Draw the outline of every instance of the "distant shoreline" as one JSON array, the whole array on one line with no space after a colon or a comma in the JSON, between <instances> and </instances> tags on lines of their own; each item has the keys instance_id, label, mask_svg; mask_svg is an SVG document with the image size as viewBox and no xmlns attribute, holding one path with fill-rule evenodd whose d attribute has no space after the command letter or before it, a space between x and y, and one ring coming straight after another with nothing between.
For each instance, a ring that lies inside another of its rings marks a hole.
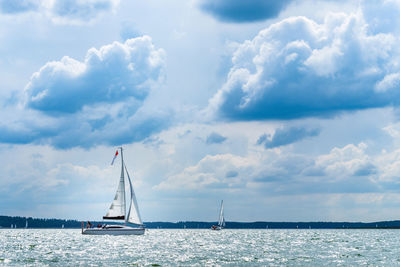
<instances>
[{"instance_id":1,"label":"distant shoreline","mask_svg":"<svg viewBox=\"0 0 400 267\"><path fill-rule=\"evenodd\" d=\"M379 227L377 228L367 227L365 228L296 228L298 229L292 228L226 228L224 229L231 230L284 230L344 230L342 231L351 230L400 230L400 227ZM11 229L10 227L0 227L0 231L3 230L26 230L24 229L31 230L79 230L82 228L81 227L59 228L51 227L53 228L41 227L33 227L23 228L25 227ZM207 230L210 228L154 228L146 227L146 229L157 230Z\"/></svg>"},{"instance_id":2,"label":"distant shoreline","mask_svg":"<svg viewBox=\"0 0 400 267\"><path fill-rule=\"evenodd\" d=\"M395 220L393 221L388 221L370 222L366 223L362 222L269 222L265 221L247 222L240 222L226 221L226 228L231 229L400 229L400 220ZM38 218L14 216L0 216L0 229L10 229L12 225L17 228L25 228L26 224L28 224L28 228L43 229L58 229L62 228L69 229L77 229L81 228L81 221L74 220L54 219ZM208 229L217 222L190 221L168 222L160 222L144 222L146 228L153 229ZM90 221L94 225L108 223L103 221Z\"/></svg>"}]
</instances>

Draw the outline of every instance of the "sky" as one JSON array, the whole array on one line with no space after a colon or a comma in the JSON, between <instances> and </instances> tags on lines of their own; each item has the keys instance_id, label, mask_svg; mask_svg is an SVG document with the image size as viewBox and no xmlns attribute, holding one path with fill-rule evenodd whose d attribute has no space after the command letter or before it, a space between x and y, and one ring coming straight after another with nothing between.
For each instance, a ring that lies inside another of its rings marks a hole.
<instances>
[{"instance_id":1,"label":"sky","mask_svg":"<svg viewBox=\"0 0 400 267\"><path fill-rule=\"evenodd\" d=\"M9 215L86 220L100 220L106 213L118 186L120 158L110 164L116 149L123 145L125 162L132 179L143 221L217 221L220 200L224 200L226 221L366 221L395 220L400 218L400 20L400 0L247 0L147 0L0 0L0 215Z\"/></svg>"}]
</instances>

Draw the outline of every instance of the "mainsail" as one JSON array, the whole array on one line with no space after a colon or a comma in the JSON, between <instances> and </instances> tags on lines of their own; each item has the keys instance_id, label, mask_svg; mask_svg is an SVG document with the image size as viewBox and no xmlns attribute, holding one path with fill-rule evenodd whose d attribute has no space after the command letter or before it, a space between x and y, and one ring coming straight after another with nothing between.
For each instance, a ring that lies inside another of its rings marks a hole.
<instances>
[{"instance_id":1,"label":"mainsail","mask_svg":"<svg viewBox=\"0 0 400 267\"><path fill-rule=\"evenodd\" d=\"M121 158L122 164L121 171L121 175L117 191L113 201L107 213L103 218L103 219L124 220L125 220L125 212L126 208L125 193L124 171L123 153L121 147Z\"/></svg>"},{"instance_id":2,"label":"mainsail","mask_svg":"<svg viewBox=\"0 0 400 267\"><path fill-rule=\"evenodd\" d=\"M220 214L219 217L218 226L223 227L225 226L224 212L223 207L223 199L221 202Z\"/></svg>"}]
</instances>

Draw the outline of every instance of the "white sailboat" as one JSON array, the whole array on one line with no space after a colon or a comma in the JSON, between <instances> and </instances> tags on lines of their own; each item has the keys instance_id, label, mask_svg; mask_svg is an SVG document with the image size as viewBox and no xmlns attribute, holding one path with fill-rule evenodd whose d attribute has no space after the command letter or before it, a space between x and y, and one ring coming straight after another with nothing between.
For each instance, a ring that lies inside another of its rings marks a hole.
<instances>
[{"instance_id":1,"label":"white sailboat","mask_svg":"<svg viewBox=\"0 0 400 267\"><path fill-rule=\"evenodd\" d=\"M220 230L224 228L225 226L224 210L223 205L223 200L221 200L221 205L220 210L218 223L217 225L213 225L211 228L211 230Z\"/></svg>"},{"instance_id":2,"label":"white sailboat","mask_svg":"<svg viewBox=\"0 0 400 267\"><path fill-rule=\"evenodd\" d=\"M89 221L84 229L82 221L82 234L95 235L143 235L145 231L145 228L142 222L131 180L123 159L123 150L120 146L121 160L121 175L117 191L113 201L107 213L102 219L117 220L123 220L125 225L112 225L104 224L93 228ZM125 181L126 179L129 180L130 202L127 214L126 212ZM112 164L113 163L118 154L118 150L117 149ZM136 226L128 226L127 223L132 224ZM125 173L126 171L127 178L125 178Z\"/></svg>"}]
</instances>

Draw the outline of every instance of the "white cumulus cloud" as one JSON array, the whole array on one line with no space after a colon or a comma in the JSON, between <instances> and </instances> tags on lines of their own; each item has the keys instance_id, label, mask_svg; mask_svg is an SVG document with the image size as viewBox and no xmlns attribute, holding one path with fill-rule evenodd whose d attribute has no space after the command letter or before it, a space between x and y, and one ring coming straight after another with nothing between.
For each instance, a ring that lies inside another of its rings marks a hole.
<instances>
[{"instance_id":1,"label":"white cumulus cloud","mask_svg":"<svg viewBox=\"0 0 400 267\"><path fill-rule=\"evenodd\" d=\"M0 142L25 144L30 143L48 144L60 148L83 147L90 147L101 144L109 144L113 145L140 141L152 134L168 127L172 119L170 111L157 110L153 107L146 107L145 102L150 92L155 90L162 85L164 80L165 58L164 50L155 48L150 37L144 36L126 40L124 43L116 42L104 46L99 49L92 48L88 50L84 61L79 61L66 56L59 61L48 62L37 72L33 74L24 91L24 105L16 118L0 122ZM27 117L26 113L32 114Z\"/></svg>"},{"instance_id":2,"label":"white cumulus cloud","mask_svg":"<svg viewBox=\"0 0 400 267\"><path fill-rule=\"evenodd\" d=\"M75 112L82 109L86 105L93 105L97 103L113 103L125 101L129 98L142 102L146 97L151 87L162 78L165 61L165 54L163 50L155 48L150 37L144 36L128 40L124 43L115 42L97 49L93 48L88 51L83 62L78 61L67 56L58 61L48 62L37 72L32 75L31 80L25 89L27 106L47 113L56 112Z\"/></svg>"},{"instance_id":3,"label":"white cumulus cloud","mask_svg":"<svg viewBox=\"0 0 400 267\"><path fill-rule=\"evenodd\" d=\"M374 6L365 4L355 13L329 13L321 24L306 17L291 17L274 24L259 32L257 36L240 44L232 56L232 65L225 83L210 101L208 109L211 113L225 119L237 120L289 119L316 116L330 116L345 111L399 105L400 90L398 84L400 51L397 44L400 38L394 22L390 30L383 31L375 25L370 13Z\"/></svg>"}]
</instances>

